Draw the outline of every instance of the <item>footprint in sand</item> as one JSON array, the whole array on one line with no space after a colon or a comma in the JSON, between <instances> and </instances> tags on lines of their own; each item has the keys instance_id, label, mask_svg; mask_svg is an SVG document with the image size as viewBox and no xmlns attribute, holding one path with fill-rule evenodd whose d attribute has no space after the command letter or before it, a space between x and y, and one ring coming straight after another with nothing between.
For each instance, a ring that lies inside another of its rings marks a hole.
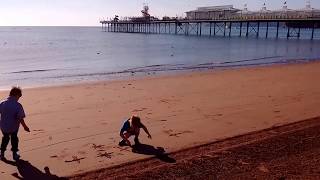
<instances>
[{"instance_id":1,"label":"footprint in sand","mask_svg":"<svg viewBox=\"0 0 320 180\"><path fill-rule=\"evenodd\" d=\"M112 157L113 152L108 153L107 151L106 153L105 147L106 149L105 145L100 145L92 144L92 148L96 151L97 155L97 157L105 157L111 159ZM106 147L109 148L111 148L111 146Z\"/></svg>"},{"instance_id":2,"label":"footprint in sand","mask_svg":"<svg viewBox=\"0 0 320 180\"><path fill-rule=\"evenodd\" d=\"M77 153L81 155L86 155L88 153L84 151L78 151Z\"/></svg>"},{"instance_id":3,"label":"footprint in sand","mask_svg":"<svg viewBox=\"0 0 320 180\"><path fill-rule=\"evenodd\" d=\"M170 134L174 131L170 129L168 130L164 130L163 132L167 133L165 134Z\"/></svg>"},{"instance_id":4,"label":"footprint in sand","mask_svg":"<svg viewBox=\"0 0 320 180\"><path fill-rule=\"evenodd\" d=\"M113 147L119 149L121 153L122 152L125 151L129 152L133 152L130 150L132 148L128 147L121 147L115 146L117 147Z\"/></svg>"},{"instance_id":5,"label":"footprint in sand","mask_svg":"<svg viewBox=\"0 0 320 180\"><path fill-rule=\"evenodd\" d=\"M109 152L105 152L103 153L98 153L97 157L105 157L111 159L112 157L113 152L107 153Z\"/></svg>"},{"instance_id":6,"label":"footprint in sand","mask_svg":"<svg viewBox=\"0 0 320 180\"><path fill-rule=\"evenodd\" d=\"M222 116L224 114L212 114L214 115L210 114L204 114L203 117L207 119L210 119L216 121L214 120L219 120L215 118Z\"/></svg>"},{"instance_id":7,"label":"footprint in sand","mask_svg":"<svg viewBox=\"0 0 320 180\"><path fill-rule=\"evenodd\" d=\"M39 133L34 133L33 136L36 136L40 134L43 134L45 132L37 132Z\"/></svg>"},{"instance_id":8,"label":"footprint in sand","mask_svg":"<svg viewBox=\"0 0 320 180\"><path fill-rule=\"evenodd\" d=\"M274 117L276 118L282 118L284 116L279 115L277 116Z\"/></svg>"},{"instance_id":9,"label":"footprint in sand","mask_svg":"<svg viewBox=\"0 0 320 180\"><path fill-rule=\"evenodd\" d=\"M42 129L38 129L40 130L35 129L34 131L33 129L33 132L37 132L32 135L37 135L45 133L44 132L44 130Z\"/></svg>"},{"instance_id":10,"label":"footprint in sand","mask_svg":"<svg viewBox=\"0 0 320 180\"><path fill-rule=\"evenodd\" d=\"M143 111L147 109L148 108L142 108L140 109L134 109L132 112L134 113Z\"/></svg>"},{"instance_id":11,"label":"footprint in sand","mask_svg":"<svg viewBox=\"0 0 320 180\"><path fill-rule=\"evenodd\" d=\"M191 131L184 131L182 132L174 133L169 135L169 136L180 137L180 135L188 133L194 133Z\"/></svg>"},{"instance_id":12,"label":"footprint in sand","mask_svg":"<svg viewBox=\"0 0 320 180\"><path fill-rule=\"evenodd\" d=\"M173 114L173 115L166 116L169 118L172 117L176 117L177 115Z\"/></svg>"},{"instance_id":13,"label":"footprint in sand","mask_svg":"<svg viewBox=\"0 0 320 180\"><path fill-rule=\"evenodd\" d=\"M175 132L172 130L171 129L163 131L170 136L176 137L180 137L180 135L189 133L193 133L193 131L188 131L190 130L185 131Z\"/></svg>"},{"instance_id":14,"label":"footprint in sand","mask_svg":"<svg viewBox=\"0 0 320 180\"><path fill-rule=\"evenodd\" d=\"M161 99L160 102L165 103L169 103L169 100L165 99Z\"/></svg>"},{"instance_id":15,"label":"footprint in sand","mask_svg":"<svg viewBox=\"0 0 320 180\"><path fill-rule=\"evenodd\" d=\"M92 148L96 150L99 149L103 149L104 147L104 145L97 145L93 143L92 146Z\"/></svg>"},{"instance_id":16,"label":"footprint in sand","mask_svg":"<svg viewBox=\"0 0 320 180\"><path fill-rule=\"evenodd\" d=\"M36 129L32 131L39 132L43 132L45 130L41 129Z\"/></svg>"},{"instance_id":17,"label":"footprint in sand","mask_svg":"<svg viewBox=\"0 0 320 180\"><path fill-rule=\"evenodd\" d=\"M66 163L74 162L78 162L80 165L80 161L86 158L84 157L79 158L76 156L72 156L72 160L65 160Z\"/></svg>"},{"instance_id":18,"label":"footprint in sand","mask_svg":"<svg viewBox=\"0 0 320 180\"><path fill-rule=\"evenodd\" d=\"M50 158L58 158L58 156L57 155L54 155L50 156Z\"/></svg>"}]
</instances>

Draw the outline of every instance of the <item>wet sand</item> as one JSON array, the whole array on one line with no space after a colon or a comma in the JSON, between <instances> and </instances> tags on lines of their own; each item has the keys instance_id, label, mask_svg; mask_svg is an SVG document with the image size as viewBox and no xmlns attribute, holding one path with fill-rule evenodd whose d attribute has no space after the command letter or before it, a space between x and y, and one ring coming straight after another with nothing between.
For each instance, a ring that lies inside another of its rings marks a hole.
<instances>
[{"instance_id":1,"label":"wet sand","mask_svg":"<svg viewBox=\"0 0 320 180\"><path fill-rule=\"evenodd\" d=\"M320 116L320 86L316 79L320 76L320 63L315 62L305 64L281 65L207 72L195 72L169 76L154 76L142 78L131 77L127 80L101 82L66 86L26 89L21 100L27 114L26 121L32 132L27 133L20 129L20 152L25 162L20 170L13 164L0 162L0 178L16 179L13 174L23 177L20 172L27 168L32 169L39 175L46 175L69 176L146 158L153 157L155 152L168 153L191 147L216 141L241 134L299 121L310 118ZM153 136L152 140L147 139L145 134L141 131L141 142L146 144L147 153L138 149L135 153L128 147L118 147L119 129L125 119L132 114L138 114ZM0 97L5 98L8 92L1 92ZM11 160L11 153L7 151L7 158ZM169 156L166 161L173 162Z\"/></svg>"}]
</instances>

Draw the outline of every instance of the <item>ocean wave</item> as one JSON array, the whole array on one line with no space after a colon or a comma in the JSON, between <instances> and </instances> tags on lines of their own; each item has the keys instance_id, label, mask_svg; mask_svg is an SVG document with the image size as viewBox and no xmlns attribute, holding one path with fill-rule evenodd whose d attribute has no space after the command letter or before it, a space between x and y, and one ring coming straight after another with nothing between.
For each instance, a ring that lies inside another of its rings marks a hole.
<instances>
[{"instance_id":1,"label":"ocean wave","mask_svg":"<svg viewBox=\"0 0 320 180\"><path fill-rule=\"evenodd\" d=\"M143 67L127 69L127 70L111 72L88 73L77 74L73 74L56 76L48 77L51 78L63 78L86 77L101 76L122 75L133 75L136 73L143 73L147 74L154 72L167 72L180 71L201 70L224 69L230 69L240 67L264 66L268 65L283 64L301 63L313 61L317 60L319 59L303 59L299 58L301 59L291 59L287 60L283 59L279 59L272 61L266 62L268 61L260 62L253 62L251 61L255 61L253 59L251 60L246 60L244 61L249 61L253 63L239 64L225 63L214 64L216 63L211 63L192 65L179 64L165 65L152 65ZM259 58L255 59L255 60L262 59L266 59L267 57L264 58ZM236 62L241 62L240 60Z\"/></svg>"},{"instance_id":2,"label":"ocean wave","mask_svg":"<svg viewBox=\"0 0 320 180\"><path fill-rule=\"evenodd\" d=\"M57 69L37 69L35 70L29 70L17 71L7 73L9 74L15 74L28 73L43 72L52 71L59 70Z\"/></svg>"},{"instance_id":3,"label":"ocean wave","mask_svg":"<svg viewBox=\"0 0 320 180\"><path fill-rule=\"evenodd\" d=\"M283 56L271 56L267 57L263 57L259 58L247 59L232 61L214 62L197 64L195 65L177 64L161 64L144 66L132 68L123 71L126 73L129 72L140 72L156 70L162 70L179 69L183 68L182 69L186 68L189 69L189 67L196 67L205 66L203 67L212 66L219 67L219 65L228 64L242 63L256 61L268 60L273 60L281 58L283 58Z\"/></svg>"}]
</instances>

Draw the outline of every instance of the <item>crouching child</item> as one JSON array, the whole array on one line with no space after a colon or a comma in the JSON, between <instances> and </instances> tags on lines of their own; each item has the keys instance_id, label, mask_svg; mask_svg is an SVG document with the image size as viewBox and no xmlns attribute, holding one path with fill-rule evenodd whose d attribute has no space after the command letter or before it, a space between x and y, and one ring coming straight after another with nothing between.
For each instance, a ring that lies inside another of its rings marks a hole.
<instances>
[{"instance_id":1,"label":"crouching child","mask_svg":"<svg viewBox=\"0 0 320 180\"><path fill-rule=\"evenodd\" d=\"M129 141L129 137L131 136L135 136L134 139L135 145L139 145L140 143L139 139L140 129L141 128L143 129L150 139L152 138L148 130L144 124L141 121L140 117L136 116L132 116L131 118L125 121L120 131L120 135L122 139L119 143L119 146L131 146L131 142Z\"/></svg>"}]
</instances>

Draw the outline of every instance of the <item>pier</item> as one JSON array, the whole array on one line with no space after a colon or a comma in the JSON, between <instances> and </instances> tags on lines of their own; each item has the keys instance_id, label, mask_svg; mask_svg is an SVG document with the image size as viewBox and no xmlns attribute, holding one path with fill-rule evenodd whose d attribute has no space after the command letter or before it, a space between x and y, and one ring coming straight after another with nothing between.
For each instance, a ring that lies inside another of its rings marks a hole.
<instances>
[{"instance_id":1,"label":"pier","mask_svg":"<svg viewBox=\"0 0 320 180\"><path fill-rule=\"evenodd\" d=\"M142 22L122 21L117 22L113 21L100 21L103 31L110 32L134 33L155 34L165 34L203 36L220 36L229 37L233 36L246 37L253 36L259 38L263 37L266 38L295 38L299 39L302 35L306 39L320 39L320 26L320 18L316 18L314 19L241 19L219 20L177 20L165 21L161 20L157 21Z\"/></svg>"}]
</instances>

